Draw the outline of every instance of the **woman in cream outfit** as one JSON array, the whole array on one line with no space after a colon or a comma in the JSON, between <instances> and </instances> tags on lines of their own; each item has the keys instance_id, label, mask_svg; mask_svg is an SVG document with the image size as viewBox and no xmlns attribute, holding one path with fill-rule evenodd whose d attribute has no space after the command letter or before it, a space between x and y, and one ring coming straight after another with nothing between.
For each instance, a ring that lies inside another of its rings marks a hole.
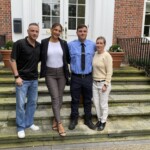
<instances>
[{"instance_id":1,"label":"woman in cream outfit","mask_svg":"<svg viewBox=\"0 0 150 150\"><path fill-rule=\"evenodd\" d=\"M113 71L112 62L112 58L110 54L104 49L106 44L106 41L104 37L98 37L96 41L96 48L97 50L94 56L93 61L93 102L95 106L97 115L98 121L96 124L97 130L100 131L104 130L106 123L108 115L108 100L109 94L111 90L111 79Z\"/></svg>"}]
</instances>

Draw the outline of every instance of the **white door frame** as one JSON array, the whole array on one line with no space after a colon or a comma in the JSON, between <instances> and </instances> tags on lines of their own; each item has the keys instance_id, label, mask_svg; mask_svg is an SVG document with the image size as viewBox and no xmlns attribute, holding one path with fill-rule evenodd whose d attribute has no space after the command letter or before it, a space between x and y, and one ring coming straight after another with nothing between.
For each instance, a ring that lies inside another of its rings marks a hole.
<instances>
[{"instance_id":1,"label":"white door frame","mask_svg":"<svg viewBox=\"0 0 150 150\"><path fill-rule=\"evenodd\" d=\"M103 36L106 38L107 42L106 49L112 44L113 35L113 31L114 13L115 0L86 0L86 9L85 11L86 15L85 19L85 23L88 27L88 36L87 38L92 40L95 41L98 36ZM40 32L38 40L39 42L42 39L50 36L50 31L51 30L47 29L46 30L42 29L42 0L11 0L12 21L12 37L14 41L19 40L17 39L24 38L27 34L28 23L34 22L38 23L40 27ZM68 16L68 8L65 8L69 5L63 4L67 1L68 3L68 0L60 0L61 7L62 6L64 6L60 9L60 13L63 14L61 17L60 23L62 24L64 28L68 28L67 24L65 23L68 18L64 16ZM14 18L18 18L22 19L22 28L23 32L19 34L14 33L13 30L13 20ZM74 29L74 35L72 39L76 39L76 32ZM65 38L69 41L66 36L64 32L63 34L64 38ZM16 9L16 5L17 7L19 9Z\"/></svg>"},{"instance_id":2,"label":"white door frame","mask_svg":"<svg viewBox=\"0 0 150 150\"><path fill-rule=\"evenodd\" d=\"M68 41L70 41L76 38L77 38L76 33L76 29L74 30L69 30L68 27L68 12L69 0L61 0L62 12L61 12L63 15L60 21L60 22L63 26L64 27L63 38ZM88 15L89 11L89 0L85 0L85 5L86 3L85 8L85 23L88 27L89 25L89 19Z\"/></svg>"}]
</instances>

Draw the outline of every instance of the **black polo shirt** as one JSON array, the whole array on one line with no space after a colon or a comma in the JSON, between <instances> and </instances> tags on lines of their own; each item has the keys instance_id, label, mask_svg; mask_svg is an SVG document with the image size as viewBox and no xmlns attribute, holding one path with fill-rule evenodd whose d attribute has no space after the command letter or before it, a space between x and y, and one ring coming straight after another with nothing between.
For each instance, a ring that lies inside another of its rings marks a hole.
<instances>
[{"instance_id":1,"label":"black polo shirt","mask_svg":"<svg viewBox=\"0 0 150 150\"><path fill-rule=\"evenodd\" d=\"M38 78L38 63L40 59L40 43L36 42L35 47L34 47L27 41L27 37L24 39L23 39L16 41L13 45L13 49L11 54L11 58L16 60L17 66L18 71L20 76L23 80L34 80Z\"/></svg>"}]
</instances>

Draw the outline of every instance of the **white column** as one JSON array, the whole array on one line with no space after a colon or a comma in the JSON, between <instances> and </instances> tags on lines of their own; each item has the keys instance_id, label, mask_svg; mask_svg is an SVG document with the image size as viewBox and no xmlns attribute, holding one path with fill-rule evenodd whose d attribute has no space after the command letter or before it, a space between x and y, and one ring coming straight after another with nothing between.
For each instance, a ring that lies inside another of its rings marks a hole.
<instances>
[{"instance_id":1,"label":"white column","mask_svg":"<svg viewBox=\"0 0 150 150\"><path fill-rule=\"evenodd\" d=\"M30 23L33 22L40 24L39 25L40 31L39 36L37 40L40 42L41 41L42 29L42 0L30 0L31 2L31 10L32 10Z\"/></svg>"},{"instance_id":2,"label":"white column","mask_svg":"<svg viewBox=\"0 0 150 150\"><path fill-rule=\"evenodd\" d=\"M104 36L106 39L106 47L107 51L108 49L112 44L113 38L113 31L114 15L114 10L115 0L96 0L92 2L94 2L93 11L94 9L93 20L93 28L92 32L93 30L92 38L96 40L97 37L100 36Z\"/></svg>"},{"instance_id":3,"label":"white column","mask_svg":"<svg viewBox=\"0 0 150 150\"><path fill-rule=\"evenodd\" d=\"M12 26L12 39L14 42L19 39L23 37L24 33L23 28L23 0L18 0L20 1L16 0L11 0L11 12ZM22 21L22 33L14 33L13 22L14 19L21 19Z\"/></svg>"},{"instance_id":4,"label":"white column","mask_svg":"<svg viewBox=\"0 0 150 150\"><path fill-rule=\"evenodd\" d=\"M38 40L39 42L41 38L42 26L42 0L12 0L11 3L12 22L12 33L13 41L15 41L19 39L23 38L28 35L27 34L28 25L33 22L38 23L40 28L40 32ZM13 32L13 19L16 18L21 18L22 20L22 33L17 34Z\"/></svg>"},{"instance_id":5,"label":"white column","mask_svg":"<svg viewBox=\"0 0 150 150\"><path fill-rule=\"evenodd\" d=\"M32 12L32 8L31 10L32 6L31 8L31 1L33 0L23 0L23 33L24 33L23 37L27 36L27 32L28 26L31 21L31 18L32 14L31 16Z\"/></svg>"}]
</instances>

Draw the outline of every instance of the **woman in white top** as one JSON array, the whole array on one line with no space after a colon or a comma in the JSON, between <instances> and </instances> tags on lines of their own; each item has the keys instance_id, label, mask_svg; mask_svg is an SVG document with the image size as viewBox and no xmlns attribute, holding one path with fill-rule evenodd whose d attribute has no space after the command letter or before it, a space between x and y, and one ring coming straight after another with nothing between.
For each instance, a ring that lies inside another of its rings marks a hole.
<instances>
[{"instance_id":1,"label":"woman in white top","mask_svg":"<svg viewBox=\"0 0 150 150\"><path fill-rule=\"evenodd\" d=\"M95 53L93 60L93 102L95 106L97 115L98 121L96 124L97 129L98 131L102 131L105 127L108 115L108 100L109 94L111 90L111 79L113 70L112 63L112 58L110 54L104 49L106 44L106 41L104 37L98 37L96 41L96 47L97 51Z\"/></svg>"},{"instance_id":2,"label":"woman in white top","mask_svg":"<svg viewBox=\"0 0 150 150\"><path fill-rule=\"evenodd\" d=\"M51 32L51 37L44 39L41 42L41 66L40 77L45 77L46 84L52 101L52 108L54 115L53 123L52 128L53 130L57 130L59 132L60 136L66 136L66 134L63 126L61 121L60 112L62 104L63 94L66 82L67 83L68 83L68 79L70 75L69 72L68 66L69 60L69 54L67 42L59 38L60 35L62 31L62 27L61 24L57 23L55 23L52 25Z\"/></svg>"}]
</instances>

